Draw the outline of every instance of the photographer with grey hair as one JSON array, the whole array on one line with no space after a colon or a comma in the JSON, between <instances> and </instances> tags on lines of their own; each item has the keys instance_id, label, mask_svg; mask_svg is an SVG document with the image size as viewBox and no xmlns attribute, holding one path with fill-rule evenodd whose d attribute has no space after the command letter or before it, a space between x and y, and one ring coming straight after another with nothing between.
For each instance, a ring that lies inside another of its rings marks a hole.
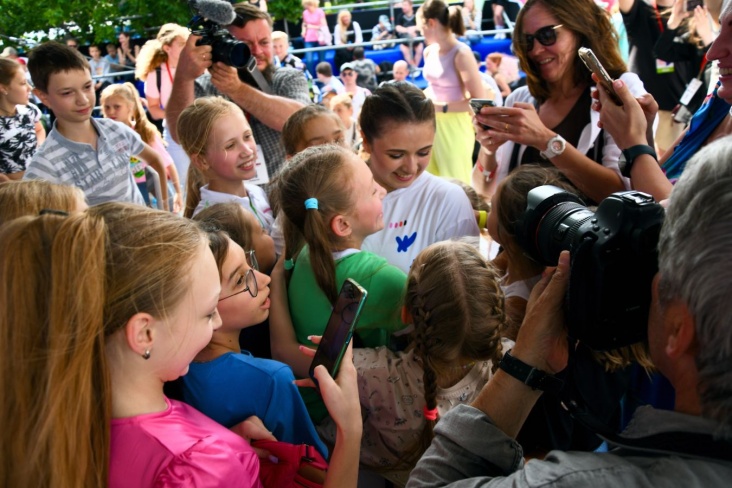
<instances>
[{"instance_id":1,"label":"photographer with grey hair","mask_svg":"<svg viewBox=\"0 0 732 488\"><path fill-rule=\"evenodd\" d=\"M706 146L694 157L673 190L659 240L659 271L653 281L648 333L651 356L657 368L669 379L676 391L675 411L664 411L646 407L639 408L623 434L613 435L610 453L551 452L542 460L532 460L524 465L522 448L514 439L532 407L542 393L540 385L534 389L503 369L498 371L471 406L457 406L436 424L434 441L411 474L409 487L447 486L468 487L591 486L595 488L625 486L727 486L732 478L732 311L732 281L732 218L728 212L732 204L732 135ZM562 307L569 275L569 254L563 251L554 274L547 274L534 289L511 357L533 369L532 373L553 375L566 367L569 348Z\"/></svg>"}]
</instances>

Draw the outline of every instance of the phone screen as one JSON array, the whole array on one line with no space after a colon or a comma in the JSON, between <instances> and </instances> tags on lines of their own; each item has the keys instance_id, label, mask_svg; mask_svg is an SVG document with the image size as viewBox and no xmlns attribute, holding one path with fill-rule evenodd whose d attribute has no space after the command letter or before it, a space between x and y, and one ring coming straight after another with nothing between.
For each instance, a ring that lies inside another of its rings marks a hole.
<instances>
[{"instance_id":1,"label":"phone screen","mask_svg":"<svg viewBox=\"0 0 732 488\"><path fill-rule=\"evenodd\" d=\"M367 295L367 291L350 278L344 281L335 305L332 311L327 325L310 367L310 375L313 379L314 369L319 365L324 365L332 377L336 376L343 356L351 339L356 324Z\"/></svg>"},{"instance_id":2,"label":"phone screen","mask_svg":"<svg viewBox=\"0 0 732 488\"><path fill-rule=\"evenodd\" d=\"M698 6L702 6L703 4L703 0L686 0L686 11L693 11Z\"/></svg>"}]
</instances>

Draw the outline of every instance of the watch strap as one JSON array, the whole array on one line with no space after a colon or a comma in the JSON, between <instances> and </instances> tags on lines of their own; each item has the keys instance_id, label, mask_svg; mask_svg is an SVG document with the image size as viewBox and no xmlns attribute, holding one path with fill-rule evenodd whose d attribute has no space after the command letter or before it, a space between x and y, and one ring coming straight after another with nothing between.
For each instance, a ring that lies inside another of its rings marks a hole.
<instances>
[{"instance_id":1,"label":"watch strap","mask_svg":"<svg viewBox=\"0 0 732 488\"><path fill-rule=\"evenodd\" d=\"M554 393L561 391L564 385L564 381L550 374L535 368L512 356L509 349L504 355L498 367L511 376L535 390L539 390Z\"/></svg>"},{"instance_id":2,"label":"watch strap","mask_svg":"<svg viewBox=\"0 0 732 488\"><path fill-rule=\"evenodd\" d=\"M622 151L623 157L625 160L625 164L620 168L622 176L629 178L631 169L637 157L644 154L651 155L658 163L658 158L654 148L648 145L634 145Z\"/></svg>"}]
</instances>

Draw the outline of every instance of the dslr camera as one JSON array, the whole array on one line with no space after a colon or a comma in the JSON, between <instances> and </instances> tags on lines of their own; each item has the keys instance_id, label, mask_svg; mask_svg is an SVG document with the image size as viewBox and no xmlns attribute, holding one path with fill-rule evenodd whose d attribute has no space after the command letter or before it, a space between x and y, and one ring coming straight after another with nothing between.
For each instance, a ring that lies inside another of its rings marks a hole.
<instances>
[{"instance_id":1,"label":"dslr camera","mask_svg":"<svg viewBox=\"0 0 732 488\"><path fill-rule=\"evenodd\" d=\"M236 68L245 68L251 57L251 51L245 43L234 38L224 27L234 22L236 16L230 4L221 0L191 0L189 4L194 14L188 25L189 30L196 35L201 36L201 39L197 41L196 45L212 45L212 62L220 62Z\"/></svg>"},{"instance_id":2,"label":"dslr camera","mask_svg":"<svg viewBox=\"0 0 732 488\"><path fill-rule=\"evenodd\" d=\"M597 350L609 350L639 342L647 338L647 324L651 298L651 282L658 269L657 243L665 211L650 195L636 191L616 192L601 202L594 213L576 196L549 184L532 189L528 194L527 207L522 217L516 224L515 233L520 247L530 258L546 266L557 266L560 251L570 250L570 276L564 306L570 336Z\"/></svg>"}]
</instances>

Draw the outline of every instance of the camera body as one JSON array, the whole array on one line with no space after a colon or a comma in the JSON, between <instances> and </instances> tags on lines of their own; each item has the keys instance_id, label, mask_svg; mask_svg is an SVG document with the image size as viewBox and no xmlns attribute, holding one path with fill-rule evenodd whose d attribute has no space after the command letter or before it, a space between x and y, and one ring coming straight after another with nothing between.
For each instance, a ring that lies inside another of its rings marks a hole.
<instances>
[{"instance_id":1,"label":"camera body","mask_svg":"<svg viewBox=\"0 0 732 488\"><path fill-rule=\"evenodd\" d=\"M550 185L536 187L528 194L527 209L514 230L520 247L532 259L546 266L556 266L560 252L567 249L571 255L569 284L565 301L565 314L570 336L581 341L595 350L609 350L642 341L647 337L647 324L651 298L651 284L658 268L657 244L665 213L663 208L649 195L641 192L629 191L615 193L602 201L595 212L586 207L577 196Z\"/></svg>"},{"instance_id":2,"label":"camera body","mask_svg":"<svg viewBox=\"0 0 732 488\"><path fill-rule=\"evenodd\" d=\"M191 20L188 26L192 33L202 37L197 41L196 45L211 45L212 49L212 62L221 62L227 65L237 68L245 68L251 56L250 49L245 43L234 38L222 25L204 17L198 12Z\"/></svg>"}]
</instances>

